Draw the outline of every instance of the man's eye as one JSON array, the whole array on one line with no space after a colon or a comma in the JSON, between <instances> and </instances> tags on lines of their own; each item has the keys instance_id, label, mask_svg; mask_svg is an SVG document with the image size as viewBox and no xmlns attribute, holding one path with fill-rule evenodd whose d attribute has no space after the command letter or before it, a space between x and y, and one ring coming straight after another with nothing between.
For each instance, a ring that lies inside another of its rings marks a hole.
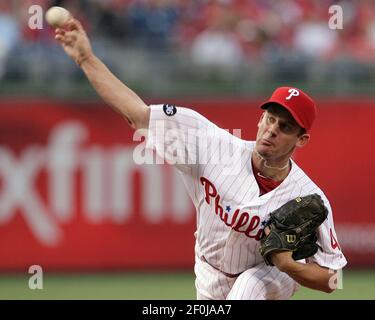
<instances>
[{"instance_id":1,"label":"man's eye","mask_svg":"<svg viewBox=\"0 0 375 320\"><path fill-rule=\"evenodd\" d=\"M274 123L275 122L275 118L270 116L268 116L268 120L270 123Z\"/></svg>"},{"instance_id":2,"label":"man's eye","mask_svg":"<svg viewBox=\"0 0 375 320\"><path fill-rule=\"evenodd\" d=\"M287 133L290 133L294 131L294 128L292 126L285 124L287 125L282 125L281 128L281 130Z\"/></svg>"}]
</instances>

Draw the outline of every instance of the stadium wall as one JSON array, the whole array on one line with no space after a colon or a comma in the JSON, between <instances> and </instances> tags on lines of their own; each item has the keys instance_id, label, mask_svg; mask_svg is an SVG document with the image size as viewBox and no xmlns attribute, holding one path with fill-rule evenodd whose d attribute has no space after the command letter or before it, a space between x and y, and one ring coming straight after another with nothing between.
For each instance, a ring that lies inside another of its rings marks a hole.
<instances>
[{"instance_id":1,"label":"stadium wall","mask_svg":"<svg viewBox=\"0 0 375 320\"><path fill-rule=\"evenodd\" d=\"M0 109L0 271L24 270L35 263L51 270L77 270L163 268L191 268L194 260L195 213L176 170L167 165L136 165L133 160L133 153L143 142L133 142L133 131L121 117L102 104L57 102L53 101L1 101ZM313 130L311 143L295 154L294 159L326 193L332 205L340 245L351 266L375 266L375 215L371 204L375 194L375 152L373 142L375 135L375 101L345 99L345 101L331 100L318 101L319 113ZM257 106L261 101L230 100L210 101L186 101L167 101L193 108L220 126L230 130L241 129L242 139L254 139L261 110Z\"/></svg>"}]
</instances>

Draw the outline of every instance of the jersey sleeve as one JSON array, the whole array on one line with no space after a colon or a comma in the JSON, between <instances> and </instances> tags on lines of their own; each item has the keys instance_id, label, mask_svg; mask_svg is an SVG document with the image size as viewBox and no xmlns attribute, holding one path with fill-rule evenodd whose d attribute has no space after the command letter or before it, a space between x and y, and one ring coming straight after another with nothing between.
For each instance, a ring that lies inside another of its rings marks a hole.
<instances>
[{"instance_id":1,"label":"jersey sleeve","mask_svg":"<svg viewBox=\"0 0 375 320\"><path fill-rule=\"evenodd\" d=\"M316 254L308 259L308 262L315 262L321 266L329 268L334 270L338 270L344 267L347 263L346 259L339 244L337 236L335 231L334 226L332 211L329 201L325 199L325 204L329 211L327 219L324 222L318 229L318 239L317 243L319 247L319 249Z\"/></svg>"},{"instance_id":2,"label":"jersey sleeve","mask_svg":"<svg viewBox=\"0 0 375 320\"><path fill-rule=\"evenodd\" d=\"M203 137L207 136L207 131L218 130L217 126L201 115L196 111L186 108L169 105L150 105L150 117L147 137L146 148L154 150L157 156L156 163L158 164L167 163L173 165L182 172L188 173L192 167L198 163L199 159L199 155L202 151L203 144L201 142Z\"/></svg>"}]
</instances>

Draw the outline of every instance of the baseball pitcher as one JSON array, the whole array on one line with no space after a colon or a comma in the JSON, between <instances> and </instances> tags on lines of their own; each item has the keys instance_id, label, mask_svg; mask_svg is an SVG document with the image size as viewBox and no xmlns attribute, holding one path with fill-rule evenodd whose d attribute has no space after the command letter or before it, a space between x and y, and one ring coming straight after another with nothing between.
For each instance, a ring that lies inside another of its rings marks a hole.
<instances>
[{"instance_id":1,"label":"baseball pitcher","mask_svg":"<svg viewBox=\"0 0 375 320\"><path fill-rule=\"evenodd\" d=\"M197 299L288 299L294 294L300 285L330 293L335 290L337 281L332 281L339 270L346 265L346 260L338 243L330 203L322 191L291 158L295 149L303 147L309 142L311 129L316 115L316 108L312 99L300 89L289 87L277 88L269 100L260 106L263 112L258 122L258 130L255 141L246 141L230 134L191 109L166 104L148 106L138 96L111 73L108 69L93 53L87 35L78 20L71 18L63 28L56 29L56 37L67 54L78 64L102 99L125 118L134 129L147 129L147 147L156 151L157 155L176 166L180 173L197 211L197 223L195 251L195 267Z\"/></svg>"}]
</instances>

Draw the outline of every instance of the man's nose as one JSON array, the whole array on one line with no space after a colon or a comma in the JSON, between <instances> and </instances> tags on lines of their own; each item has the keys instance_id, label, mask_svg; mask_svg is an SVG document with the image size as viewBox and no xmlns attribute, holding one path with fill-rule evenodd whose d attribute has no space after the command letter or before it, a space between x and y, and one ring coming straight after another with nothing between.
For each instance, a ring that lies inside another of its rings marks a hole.
<instances>
[{"instance_id":1,"label":"man's nose","mask_svg":"<svg viewBox=\"0 0 375 320\"><path fill-rule=\"evenodd\" d=\"M268 128L267 129L268 132L273 136L275 136L277 134L278 130L278 124L276 121L275 123L269 124Z\"/></svg>"}]
</instances>

